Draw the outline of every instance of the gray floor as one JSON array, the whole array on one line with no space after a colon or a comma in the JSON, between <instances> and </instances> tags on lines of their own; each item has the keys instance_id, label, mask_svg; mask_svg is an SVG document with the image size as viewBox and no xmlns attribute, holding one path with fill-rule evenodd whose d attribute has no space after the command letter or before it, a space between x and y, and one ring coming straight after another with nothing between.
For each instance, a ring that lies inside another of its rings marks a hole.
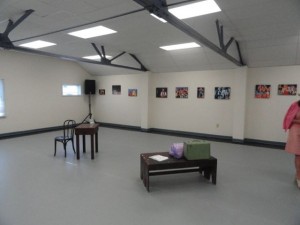
<instances>
[{"instance_id":1,"label":"gray floor","mask_svg":"<svg viewBox=\"0 0 300 225\"><path fill-rule=\"evenodd\" d=\"M247 146L217 142L211 142L212 154L218 158L218 175L216 187L195 173L150 177L150 194L146 191L139 177L139 152L167 151L171 144L175 142L181 142L188 139L184 138L105 128L100 128L99 137L99 152L91 162L89 150L78 162L69 144L68 155L65 160L62 145L59 146L57 156L53 158L53 139L62 132L54 132L11 139L0 140L0 225L63 225L67 224L78 225L154 225L158 224L171 225L300 225L300 191L293 182L294 175L293 156L288 154L281 150Z\"/></svg>"}]
</instances>

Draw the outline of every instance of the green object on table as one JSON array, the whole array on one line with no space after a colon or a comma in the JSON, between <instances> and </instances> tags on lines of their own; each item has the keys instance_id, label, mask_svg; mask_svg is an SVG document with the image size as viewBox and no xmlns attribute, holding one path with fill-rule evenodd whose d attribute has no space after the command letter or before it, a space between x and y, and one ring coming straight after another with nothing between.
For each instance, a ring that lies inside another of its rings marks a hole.
<instances>
[{"instance_id":1,"label":"green object on table","mask_svg":"<svg viewBox=\"0 0 300 225\"><path fill-rule=\"evenodd\" d=\"M184 142L184 157L188 160L206 159L210 158L210 143L204 140L191 140L193 141L188 141Z\"/></svg>"}]
</instances>

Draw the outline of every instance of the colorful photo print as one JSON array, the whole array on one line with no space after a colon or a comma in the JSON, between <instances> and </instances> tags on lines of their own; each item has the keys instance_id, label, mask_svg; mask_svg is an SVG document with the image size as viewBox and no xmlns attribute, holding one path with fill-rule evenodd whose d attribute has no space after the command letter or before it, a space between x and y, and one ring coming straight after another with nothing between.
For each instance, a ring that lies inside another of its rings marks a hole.
<instances>
[{"instance_id":1,"label":"colorful photo print","mask_svg":"<svg viewBox=\"0 0 300 225\"><path fill-rule=\"evenodd\" d=\"M278 95L296 95L297 93L297 84L279 84L278 87Z\"/></svg>"},{"instance_id":2,"label":"colorful photo print","mask_svg":"<svg viewBox=\"0 0 300 225\"><path fill-rule=\"evenodd\" d=\"M120 95L121 93L121 85L112 85L112 94L115 95Z\"/></svg>"},{"instance_id":3,"label":"colorful photo print","mask_svg":"<svg viewBox=\"0 0 300 225\"><path fill-rule=\"evenodd\" d=\"M271 89L271 85L258 84L260 85L256 85L255 88L255 98L267 99L270 98Z\"/></svg>"},{"instance_id":4,"label":"colorful photo print","mask_svg":"<svg viewBox=\"0 0 300 225\"><path fill-rule=\"evenodd\" d=\"M215 87L215 99L227 100L230 99L231 89L230 87Z\"/></svg>"},{"instance_id":5,"label":"colorful photo print","mask_svg":"<svg viewBox=\"0 0 300 225\"><path fill-rule=\"evenodd\" d=\"M133 97L137 97L137 89L128 89L128 96Z\"/></svg>"},{"instance_id":6,"label":"colorful photo print","mask_svg":"<svg viewBox=\"0 0 300 225\"><path fill-rule=\"evenodd\" d=\"M156 97L159 98L167 98L168 93L168 89L165 87L161 87L163 88L156 88Z\"/></svg>"},{"instance_id":7,"label":"colorful photo print","mask_svg":"<svg viewBox=\"0 0 300 225\"><path fill-rule=\"evenodd\" d=\"M99 89L99 95L105 95L105 89Z\"/></svg>"},{"instance_id":8,"label":"colorful photo print","mask_svg":"<svg viewBox=\"0 0 300 225\"><path fill-rule=\"evenodd\" d=\"M205 87L197 87L197 98L204 98L205 96Z\"/></svg>"},{"instance_id":9,"label":"colorful photo print","mask_svg":"<svg viewBox=\"0 0 300 225\"><path fill-rule=\"evenodd\" d=\"M188 87L176 87L175 92L175 97L178 98L188 98Z\"/></svg>"}]
</instances>

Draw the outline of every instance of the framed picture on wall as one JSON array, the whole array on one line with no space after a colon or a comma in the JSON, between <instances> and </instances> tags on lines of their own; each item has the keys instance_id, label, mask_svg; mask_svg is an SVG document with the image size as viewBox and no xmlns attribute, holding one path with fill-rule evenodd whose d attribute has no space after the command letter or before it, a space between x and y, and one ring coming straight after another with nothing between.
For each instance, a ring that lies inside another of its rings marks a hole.
<instances>
[{"instance_id":1,"label":"framed picture on wall","mask_svg":"<svg viewBox=\"0 0 300 225\"><path fill-rule=\"evenodd\" d=\"M188 98L188 87L176 87L175 90L175 98Z\"/></svg>"},{"instance_id":2,"label":"framed picture on wall","mask_svg":"<svg viewBox=\"0 0 300 225\"><path fill-rule=\"evenodd\" d=\"M271 85L259 84L255 86L255 98L266 99L270 98L271 90Z\"/></svg>"},{"instance_id":3,"label":"framed picture on wall","mask_svg":"<svg viewBox=\"0 0 300 225\"><path fill-rule=\"evenodd\" d=\"M297 93L297 84L279 84L278 87L278 95L284 95L286 96L291 95L296 95Z\"/></svg>"},{"instance_id":4,"label":"framed picture on wall","mask_svg":"<svg viewBox=\"0 0 300 225\"><path fill-rule=\"evenodd\" d=\"M205 87L197 87L197 98L204 98L205 96Z\"/></svg>"},{"instance_id":5,"label":"framed picture on wall","mask_svg":"<svg viewBox=\"0 0 300 225\"><path fill-rule=\"evenodd\" d=\"M133 97L137 97L137 89L128 89L128 96Z\"/></svg>"},{"instance_id":6,"label":"framed picture on wall","mask_svg":"<svg viewBox=\"0 0 300 225\"><path fill-rule=\"evenodd\" d=\"M105 95L105 89L99 89L99 95Z\"/></svg>"},{"instance_id":7,"label":"framed picture on wall","mask_svg":"<svg viewBox=\"0 0 300 225\"><path fill-rule=\"evenodd\" d=\"M166 87L158 87L160 88L156 88L156 97L159 98L167 98L168 94L168 88Z\"/></svg>"},{"instance_id":8,"label":"framed picture on wall","mask_svg":"<svg viewBox=\"0 0 300 225\"><path fill-rule=\"evenodd\" d=\"M120 95L121 93L121 85L112 85L112 94L115 95Z\"/></svg>"},{"instance_id":9,"label":"framed picture on wall","mask_svg":"<svg viewBox=\"0 0 300 225\"><path fill-rule=\"evenodd\" d=\"M215 87L215 91L214 96L215 99L225 100L229 100L230 98L231 92L231 88L229 87Z\"/></svg>"}]
</instances>

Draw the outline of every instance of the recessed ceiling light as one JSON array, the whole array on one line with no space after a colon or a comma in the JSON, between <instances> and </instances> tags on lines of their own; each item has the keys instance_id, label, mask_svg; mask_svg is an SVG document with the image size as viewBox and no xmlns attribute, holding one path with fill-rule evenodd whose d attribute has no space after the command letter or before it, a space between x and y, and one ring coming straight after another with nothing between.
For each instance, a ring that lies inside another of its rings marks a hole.
<instances>
[{"instance_id":1,"label":"recessed ceiling light","mask_svg":"<svg viewBox=\"0 0 300 225\"><path fill-rule=\"evenodd\" d=\"M89 28L73 32L67 34L74 36L80 37L81 38L86 39L94 37L101 36L114 33L118 32L106 27L102 26L98 26L90 28Z\"/></svg>"},{"instance_id":2,"label":"recessed ceiling light","mask_svg":"<svg viewBox=\"0 0 300 225\"><path fill-rule=\"evenodd\" d=\"M200 45L194 42L189 42L191 43L176 44L178 45L161 46L160 48L161 48L168 51L177 50L191 48L201 47Z\"/></svg>"},{"instance_id":3,"label":"recessed ceiling light","mask_svg":"<svg viewBox=\"0 0 300 225\"><path fill-rule=\"evenodd\" d=\"M102 58L98 55L93 55L89 56L85 56L81 58L83 58L93 60L99 60ZM107 60L108 59L112 58L112 56L106 55Z\"/></svg>"},{"instance_id":4,"label":"recessed ceiling light","mask_svg":"<svg viewBox=\"0 0 300 225\"><path fill-rule=\"evenodd\" d=\"M173 14L175 16L180 19L184 19L188 18L195 17L203 15L221 11L221 10L214 0L207 0L206 1L202 1L197 3L190 4L183 6L178 7L171 9L169 9L169 12Z\"/></svg>"},{"instance_id":5,"label":"recessed ceiling light","mask_svg":"<svg viewBox=\"0 0 300 225\"><path fill-rule=\"evenodd\" d=\"M48 42L40 40L38 40L36 41L30 42L19 45L19 46L35 49L36 49L52 46L57 44L49 42Z\"/></svg>"},{"instance_id":6,"label":"recessed ceiling light","mask_svg":"<svg viewBox=\"0 0 300 225\"><path fill-rule=\"evenodd\" d=\"M167 21L162 18L159 17L152 13L150 15L164 23L167 23Z\"/></svg>"}]
</instances>

